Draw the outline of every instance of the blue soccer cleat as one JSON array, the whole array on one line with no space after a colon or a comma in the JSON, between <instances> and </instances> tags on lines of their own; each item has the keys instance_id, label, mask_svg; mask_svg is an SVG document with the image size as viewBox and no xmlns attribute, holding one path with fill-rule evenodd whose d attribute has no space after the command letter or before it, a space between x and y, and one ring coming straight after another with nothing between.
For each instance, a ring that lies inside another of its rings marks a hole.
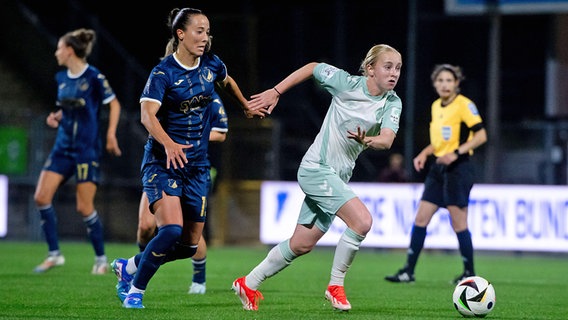
<instances>
[{"instance_id":1,"label":"blue soccer cleat","mask_svg":"<svg viewBox=\"0 0 568 320\"><path fill-rule=\"evenodd\" d=\"M133 308L138 309L145 308L142 303L143 294L141 293L132 293L127 295L123 302L123 307L126 308Z\"/></svg>"},{"instance_id":2,"label":"blue soccer cleat","mask_svg":"<svg viewBox=\"0 0 568 320\"><path fill-rule=\"evenodd\" d=\"M112 261L111 265L112 269L117 277L118 281L117 286L116 284L117 295L121 302L124 302L127 296L130 289L133 278L134 277L126 272L126 267L128 260L119 258Z\"/></svg>"}]
</instances>

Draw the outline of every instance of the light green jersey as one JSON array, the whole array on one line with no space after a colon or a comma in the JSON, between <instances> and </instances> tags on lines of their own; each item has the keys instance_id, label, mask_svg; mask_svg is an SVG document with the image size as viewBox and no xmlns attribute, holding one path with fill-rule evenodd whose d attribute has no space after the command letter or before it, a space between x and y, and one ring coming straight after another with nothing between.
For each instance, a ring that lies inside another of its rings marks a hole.
<instances>
[{"instance_id":1,"label":"light green jersey","mask_svg":"<svg viewBox=\"0 0 568 320\"><path fill-rule=\"evenodd\" d=\"M348 130L357 132L357 126L366 131L368 136L377 136L382 128L390 128L397 134L402 108L401 100L392 89L379 97L370 95L366 83L366 77L351 75L345 71L328 64L320 63L315 68L313 74L316 81L332 95L332 100L320 130L314 141L302 159L300 166L306 168L317 168L321 165L327 165L334 169L341 179L346 183L351 178L356 159L366 147L352 139L348 139Z\"/></svg>"}]
</instances>

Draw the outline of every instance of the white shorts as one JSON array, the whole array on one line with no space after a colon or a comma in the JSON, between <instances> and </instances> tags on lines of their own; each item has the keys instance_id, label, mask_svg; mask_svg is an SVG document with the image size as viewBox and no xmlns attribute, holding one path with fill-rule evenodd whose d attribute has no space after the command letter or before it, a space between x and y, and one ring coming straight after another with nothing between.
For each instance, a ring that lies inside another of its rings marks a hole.
<instances>
[{"instance_id":1,"label":"white shorts","mask_svg":"<svg viewBox=\"0 0 568 320\"><path fill-rule=\"evenodd\" d=\"M322 166L318 168L308 168L300 167L297 174L298 182L305 196L298 219L298 224L307 225L315 224L323 233L327 232L336 216L337 211L348 201L356 197L356 195L347 183L346 184L330 166Z\"/></svg>"}]
</instances>

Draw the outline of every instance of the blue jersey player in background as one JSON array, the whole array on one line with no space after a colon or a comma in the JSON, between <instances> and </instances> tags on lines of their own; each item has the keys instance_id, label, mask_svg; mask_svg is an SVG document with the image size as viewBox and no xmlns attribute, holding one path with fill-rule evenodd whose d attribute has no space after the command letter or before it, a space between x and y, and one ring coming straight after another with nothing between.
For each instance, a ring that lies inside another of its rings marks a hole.
<instances>
[{"instance_id":1,"label":"blue jersey player in background","mask_svg":"<svg viewBox=\"0 0 568 320\"><path fill-rule=\"evenodd\" d=\"M120 116L121 106L106 78L98 69L88 63L86 59L91 53L96 37L95 31L88 29L78 29L67 33L59 39L55 54L58 64L67 68L56 73L58 111L49 114L46 123L53 128L58 128L55 143L39 177L34 196L35 203L41 216L41 224L49 250L47 258L33 270L37 273L42 273L53 267L63 265L66 261L60 250L58 238L56 213L52 205L54 195L58 188L74 175L76 179L76 208L82 217L95 252L95 263L92 269L92 274L105 274L109 269L104 247L103 226L93 205L100 174L100 158L102 154L102 142L99 131L100 127L99 116L102 105L109 105L110 109L108 127L106 135L106 149L111 155L120 156L121 152L116 137L116 131Z\"/></svg>"},{"instance_id":2,"label":"blue jersey player in background","mask_svg":"<svg viewBox=\"0 0 568 320\"><path fill-rule=\"evenodd\" d=\"M123 303L124 308L144 308L142 301L148 283L162 264L173 260L189 258L195 254L202 234L206 217L206 201L209 190L209 171L208 146L211 127L211 105L216 83L240 103L248 117L263 115L262 111L249 112L247 102L236 83L227 73L226 65L216 55L206 52L210 39L210 25L207 17L201 10L190 8L176 9L170 12L168 24L171 28L172 38L170 43L173 54L166 57L152 70L140 99L141 107L141 121L149 133L141 168L143 190L149 199L150 210L155 216L158 232L143 251L128 260L120 259L113 261L113 268L118 278L118 286L133 281Z\"/></svg>"}]
</instances>

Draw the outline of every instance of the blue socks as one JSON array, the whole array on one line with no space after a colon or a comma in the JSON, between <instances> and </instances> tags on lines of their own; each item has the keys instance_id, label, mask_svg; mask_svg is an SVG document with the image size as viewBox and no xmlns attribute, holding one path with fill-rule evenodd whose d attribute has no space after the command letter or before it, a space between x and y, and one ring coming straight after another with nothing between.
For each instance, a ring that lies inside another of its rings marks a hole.
<instances>
[{"instance_id":1,"label":"blue socks","mask_svg":"<svg viewBox=\"0 0 568 320\"><path fill-rule=\"evenodd\" d=\"M41 221L41 226L44 233L45 239L48 245L49 252L55 252L59 251L58 237L57 226L57 219L55 211L51 205L45 207L39 208L39 210Z\"/></svg>"},{"instance_id":2,"label":"blue socks","mask_svg":"<svg viewBox=\"0 0 568 320\"><path fill-rule=\"evenodd\" d=\"M415 225L413 227L410 244L407 254L407 262L405 268L410 274L414 274L414 270L418 260L420 253L423 248L426 235L426 227L419 227Z\"/></svg>"},{"instance_id":3,"label":"blue socks","mask_svg":"<svg viewBox=\"0 0 568 320\"><path fill-rule=\"evenodd\" d=\"M471 236L469 229L460 232L456 234L459 243L459 247L460 253L462 257L464 265L464 271L468 271L472 274L475 274L474 269L473 248Z\"/></svg>"},{"instance_id":4,"label":"blue socks","mask_svg":"<svg viewBox=\"0 0 568 320\"><path fill-rule=\"evenodd\" d=\"M149 281L154 275L166 257L166 255L181 237L182 231L182 227L179 225L172 224L160 227L157 234L148 244L144 252L136 255L135 259L138 270L133 281L133 286L141 290L145 290Z\"/></svg>"},{"instance_id":5,"label":"blue socks","mask_svg":"<svg viewBox=\"0 0 568 320\"><path fill-rule=\"evenodd\" d=\"M84 218L83 220L87 228L87 233L89 237L95 252L96 256L105 256L104 244L103 225L99 218L97 211L95 210L92 214Z\"/></svg>"},{"instance_id":6,"label":"blue socks","mask_svg":"<svg viewBox=\"0 0 568 320\"><path fill-rule=\"evenodd\" d=\"M192 282L204 284L206 281L206 258L205 258L197 260L198 259L192 259L193 269L193 275Z\"/></svg>"}]
</instances>

